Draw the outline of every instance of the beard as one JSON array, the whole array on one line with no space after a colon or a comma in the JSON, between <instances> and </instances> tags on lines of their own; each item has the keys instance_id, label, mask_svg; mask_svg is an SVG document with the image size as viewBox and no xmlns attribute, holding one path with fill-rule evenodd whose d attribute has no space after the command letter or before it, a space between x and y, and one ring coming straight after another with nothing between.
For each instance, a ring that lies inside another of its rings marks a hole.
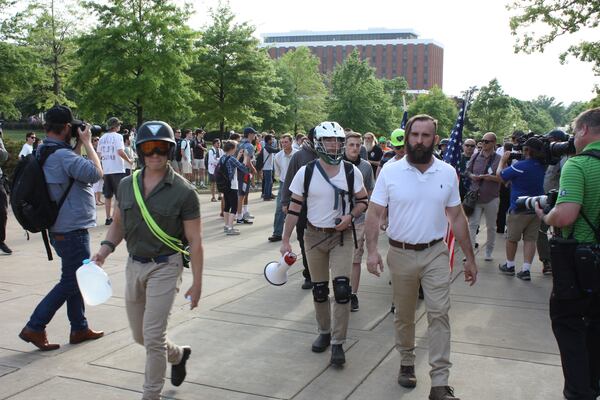
<instances>
[{"instance_id":1,"label":"beard","mask_svg":"<svg viewBox=\"0 0 600 400\"><path fill-rule=\"evenodd\" d=\"M408 160L411 164L426 164L430 162L434 151L434 145L433 141L430 147L426 147L419 144L413 147L409 142L406 142L406 146L405 148L406 152L406 156Z\"/></svg>"},{"instance_id":2,"label":"beard","mask_svg":"<svg viewBox=\"0 0 600 400\"><path fill-rule=\"evenodd\" d=\"M373 142L369 143L365 141L364 145L367 151L368 152L369 152L373 149L374 145L374 143Z\"/></svg>"}]
</instances>

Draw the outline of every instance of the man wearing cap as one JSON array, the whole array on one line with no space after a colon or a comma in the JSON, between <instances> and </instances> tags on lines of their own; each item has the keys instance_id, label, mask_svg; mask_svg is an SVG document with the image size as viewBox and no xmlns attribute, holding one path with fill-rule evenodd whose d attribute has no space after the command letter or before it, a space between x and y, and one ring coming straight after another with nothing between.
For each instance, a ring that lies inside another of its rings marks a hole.
<instances>
[{"instance_id":1,"label":"man wearing cap","mask_svg":"<svg viewBox=\"0 0 600 400\"><path fill-rule=\"evenodd\" d=\"M250 187L250 174L245 174L239 171L238 172L238 209L236 219L238 224L252 224L251 218L255 218L250 213L248 207L248 198ZM255 150L253 144L253 142L256 137L257 131L251 127L245 127L243 133L244 136L241 140L238 147L238 158L241 162L247 159L246 166L250 171L251 174L256 175L256 170L251 161L254 157ZM247 158L243 157L247 154Z\"/></svg>"},{"instance_id":2,"label":"man wearing cap","mask_svg":"<svg viewBox=\"0 0 600 400\"><path fill-rule=\"evenodd\" d=\"M45 329L59 308L66 302L68 316L71 326L70 343L75 344L102 337L104 332L91 330L88 326L83 300L76 279L76 271L82 264L84 259L90 258L90 236L87 229L96 226L96 209L92 184L101 179L103 175L99 159L92 145L89 126L79 130L78 140L75 149L70 147L72 125L81 125L81 121L74 120L69 107L57 105L46 112L44 128L47 136L43 144L39 146L36 154L38 158L51 152L43 164L43 170L51 200L58 202L66 192L66 197L54 224L49 230L49 239L56 252L61 259L62 268L60 280L38 305L19 335L22 340L33 344L43 351L58 349L60 344L49 344ZM86 149L87 159L80 156L82 147Z\"/></svg>"},{"instance_id":3,"label":"man wearing cap","mask_svg":"<svg viewBox=\"0 0 600 400\"><path fill-rule=\"evenodd\" d=\"M125 163L133 164L134 160L129 158L124 150L124 141L122 135L118 133L122 123L117 117L110 117L107 122L107 132L101 137L97 147L99 155L102 161L102 166L104 173L104 179L103 194L105 198L105 202L106 218L105 225L110 225L113 221L111 212L112 202L112 198L116 193L121 179L126 176L125 171Z\"/></svg>"},{"instance_id":4,"label":"man wearing cap","mask_svg":"<svg viewBox=\"0 0 600 400\"><path fill-rule=\"evenodd\" d=\"M398 161L403 158L405 154L404 143L405 132L402 128L398 128L391 133L390 138L390 143L393 148L393 150L386 152L382 157L378 167L377 168L375 176L376 177L378 176L382 168L389 163L392 163Z\"/></svg>"},{"instance_id":5,"label":"man wearing cap","mask_svg":"<svg viewBox=\"0 0 600 400\"><path fill-rule=\"evenodd\" d=\"M515 276L515 257L518 247L518 242L523 238L523 254L524 262L520 272L516 273L517 277L523 280L529 281L531 264L535 255L538 232L541 223L533 211L527 212L517 212L516 201L519 196L537 196L543 194L544 168L542 161L545 157L543 143L538 138L529 138L523 145L523 155L524 159L512 164L509 168L507 165L511 152L504 152L497 170L497 175L505 182L511 182L510 202L509 213L507 217L506 258L506 263L499 266L501 272L508 275Z\"/></svg>"}]
</instances>

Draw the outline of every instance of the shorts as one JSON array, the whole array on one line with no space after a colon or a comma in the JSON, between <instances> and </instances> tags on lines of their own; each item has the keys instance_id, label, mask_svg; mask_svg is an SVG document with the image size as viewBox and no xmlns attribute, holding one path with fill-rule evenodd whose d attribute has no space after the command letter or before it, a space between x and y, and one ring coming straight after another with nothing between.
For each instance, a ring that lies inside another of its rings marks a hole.
<instances>
[{"instance_id":1,"label":"shorts","mask_svg":"<svg viewBox=\"0 0 600 400\"><path fill-rule=\"evenodd\" d=\"M521 238L525 241L535 242L537 239L541 221L536 214L521 214L509 213L507 217L507 240L514 242L519 242Z\"/></svg>"},{"instance_id":2,"label":"shorts","mask_svg":"<svg viewBox=\"0 0 600 400\"><path fill-rule=\"evenodd\" d=\"M125 173L117 173L115 174L108 174L104 176L103 194L105 198L110 199L117 194L117 190L121 179L125 177Z\"/></svg>"},{"instance_id":3,"label":"shorts","mask_svg":"<svg viewBox=\"0 0 600 400\"><path fill-rule=\"evenodd\" d=\"M209 182L216 182L215 179L214 174L210 174L209 172L208 176Z\"/></svg>"},{"instance_id":4,"label":"shorts","mask_svg":"<svg viewBox=\"0 0 600 400\"><path fill-rule=\"evenodd\" d=\"M103 184L104 180L102 179L100 179L100 180L93 184L92 187L94 193L101 193L103 190Z\"/></svg>"},{"instance_id":5,"label":"shorts","mask_svg":"<svg viewBox=\"0 0 600 400\"><path fill-rule=\"evenodd\" d=\"M249 174L245 174L239 171L238 172L238 195L240 196L244 196L248 194L250 190L249 178ZM244 183L244 177L248 175L248 181Z\"/></svg>"},{"instance_id":6,"label":"shorts","mask_svg":"<svg viewBox=\"0 0 600 400\"><path fill-rule=\"evenodd\" d=\"M183 174L191 174L192 172L192 166L191 162L187 161L182 161L181 164L181 169Z\"/></svg>"},{"instance_id":7,"label":"shorts","mask_svg":"<svg viewBox=\"0 0 600 400\"><path fill-rule=\"evenodd\" d=\"M181 170L181 163L180 161L172 160L170 162L173 169L175 169L176 172L180 172Z\"/></svg>"},{"instance_id":8,"label":"shorts","mask_svg":"<svg viewBox=\"0 0 600 400\"><path fill-rule=\"evenodd\" d=\"M204 159L200 159L194 158L192 161L192 168L197 170L198 169L205 169L204 164Z\"/></svg>"},{"instance_id":9,"label":"shorts","mask_svg":"<svg viewBox=\"0 0 600 400\"><path fill-rule=\"evenodd\" d=\"M357 247L354 251L353 260L353 264L361 264L364 252L365 236L365 222L359 224L355 224L356 235L357 243Z\"/></svg>"}]
</instances>

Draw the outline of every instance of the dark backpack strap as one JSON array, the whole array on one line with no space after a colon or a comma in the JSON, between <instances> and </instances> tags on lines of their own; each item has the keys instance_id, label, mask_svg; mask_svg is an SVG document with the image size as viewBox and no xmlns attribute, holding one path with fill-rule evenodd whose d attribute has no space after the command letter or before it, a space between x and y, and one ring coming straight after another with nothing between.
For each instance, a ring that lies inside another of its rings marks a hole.
<instances>
[{"instance_id":1,"label":"dark backpack strap","mask_svg":"<svg viewBox=\"0 0 600 400\"><path fill-rule=\"evenodd\" d=\"M354 189L354 179L355 177L353 164L344 160L344 165L346 178L348 187L349 205L349 214L354 207L354 200L355 196ZM351 224L355 249L358 249L358 245L355 225L353 221Z\"/></svg>"},{"instance_id":2,"label":"dark backpack strap","mask_svg":"<svg viewBox=\"0 0 600 400\"><path fill-rule=\"evenodd\" d=\"M595 236L597 242L600 243L600 229L599 227L595 227L590 220L585 214L581 208L580 213L586 222L592 230ZM600 150L588 150L583 152L576 155L574 156L589 156L600 160ZM574 233L574 228L571 233L572 236Z\"/></svg>"}]
</instances>

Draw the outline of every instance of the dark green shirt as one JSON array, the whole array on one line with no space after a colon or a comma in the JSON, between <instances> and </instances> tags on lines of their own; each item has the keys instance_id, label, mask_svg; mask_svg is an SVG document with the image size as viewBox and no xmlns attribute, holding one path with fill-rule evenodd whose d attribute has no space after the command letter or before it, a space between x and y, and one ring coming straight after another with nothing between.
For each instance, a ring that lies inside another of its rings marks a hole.
<instances>
[{"instance_id":1,"label":"dark green shirt","mask_svg":"<svg viewBox=\"0 0 600 400\"><path fill-rule=\"evenodd\" d=\"M183 221L197 219L200 215L200 206L198 197L194 188L181 176L175 173L169 165L168 170L162 181L158 183L149 195L145 194L142 180L143 172L139 174L138 181L146 206L158 226L169 235L184 240L184 228ZM173 254L174 250L162 243L149 229L136 202L133 189L132 176L128 176L120 181L117 197L121 214L124 236L129 254L144 257L153 257L164 255Z\"/></svg>"},{"instance_id":2,"label":"dark green shirt","mask_svg":"<svg viewBox=\"0 0 600 400\"><path fill-rule=\"evenodd\" d=\"M600 160L589 156L576 156L568 159L563 167L560 178L560 186L557 204L570 202L580 204L582 210L595 227L598 227L600 223ZM562 230L563 237L568 237L574 227L574 238L583 243L591 243L595 242L593 231L580 214L573 225ZM600 141L596 141L586 146L583 150L600 150Z\"/></svg>"}]
</instances>

